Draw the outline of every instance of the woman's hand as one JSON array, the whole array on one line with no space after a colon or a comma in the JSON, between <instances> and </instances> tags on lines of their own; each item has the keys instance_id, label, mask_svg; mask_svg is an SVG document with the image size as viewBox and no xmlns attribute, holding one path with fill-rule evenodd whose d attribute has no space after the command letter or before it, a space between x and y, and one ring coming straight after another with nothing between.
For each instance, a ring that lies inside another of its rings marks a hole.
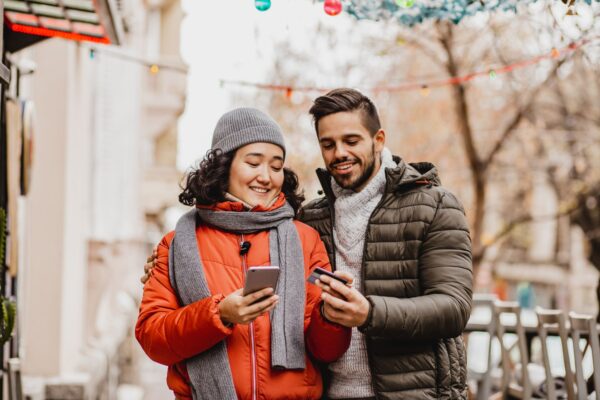
<instances>
[{"instance_id":1,"label":"woman's hand","mask_svg":"<svg viewBox=\"0 0 600 400\"><path fill-rule=\"evenodd\" d=\"M261 315L272 310L278 302L279 296L274 294L273 288L266 288L259 291L244 296L242 295L243 289L239 289L229 295L219 303L219 310L222 321L226 324L248 324L252 322Z\"/></svg>"}]
</instances>

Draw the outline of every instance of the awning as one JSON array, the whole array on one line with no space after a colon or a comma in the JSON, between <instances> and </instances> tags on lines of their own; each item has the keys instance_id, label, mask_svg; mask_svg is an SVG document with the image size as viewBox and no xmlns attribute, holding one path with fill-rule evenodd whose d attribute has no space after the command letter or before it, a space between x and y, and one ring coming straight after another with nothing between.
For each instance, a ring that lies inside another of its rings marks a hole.
<instances>
[{"instance_id":1,"label":"awning","mask_svg":"<svg viewBox=\"0 0 600 400\"><path fill-rule=\"evenodd\" d=\"M47 37L59 37L79 41L90 41L99 43L119 45L122 34L122 24L117 10L112 0L4 0L4 20L6 28L5 47L10 52L17 51Z\"/></svg>"}]
</instances>

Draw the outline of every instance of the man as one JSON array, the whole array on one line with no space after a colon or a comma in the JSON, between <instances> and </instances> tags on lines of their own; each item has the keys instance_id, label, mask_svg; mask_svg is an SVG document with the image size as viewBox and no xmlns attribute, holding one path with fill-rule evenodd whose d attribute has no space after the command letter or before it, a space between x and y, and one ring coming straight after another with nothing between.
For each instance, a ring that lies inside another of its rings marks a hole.
<instances>
[{"instance_id":1,"label":"man","mask_svg":"<svg viewBox=\"0 0 600 400\"><path fill-rule=\"evenodd\" d=\"M435 168L429 163L408 164L385 149L385 132L381 127L377 111L370 99L353 89L336 89L316 99L310 109L326 168L317 171L325 196L310 203L302 209L299 218L317 230L325 244L337 275L348 280L351 285L345 285L322 275L320 284L323 289L323 315L331 321L353 328L350 348L341 359L329 365L327 396L332 399L466 399L466 355L461 335L470 314L472 293L471 247L468 228L463 209L458 200L441 186ZM146 270L153 266L150 258Z\"/></svg>"},{"instance_id":2,"label":"man","mask_svg":"<svg viewBox=\"0 0 600 400\"><path fill-rule=\"evenodd\" d=\"M329 365L328 397L334 399L466 399L466 356L461 335L470 314L472 293L471 247L467 224L461 204L451 193L440 187L436 169L430 163L408 164L385 149L385 136L374 104L357 90L337 89L316 99L310 110L314 123L326 169L317 171L325 196L310 203L303 208L300 219L317 230L325 244L333 267L341 277L354 278L352 289L324 276L324 316L334 322L354 328L350 348L340 360Z\"/></svg>"}]
</instances>

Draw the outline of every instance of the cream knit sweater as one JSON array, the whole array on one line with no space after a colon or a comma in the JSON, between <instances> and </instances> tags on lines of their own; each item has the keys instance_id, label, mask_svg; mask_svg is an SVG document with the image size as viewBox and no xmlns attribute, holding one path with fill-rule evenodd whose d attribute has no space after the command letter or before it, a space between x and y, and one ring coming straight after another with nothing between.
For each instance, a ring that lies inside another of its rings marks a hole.
<instances>
[{"instance_id":1,"label":"cream knit sweater","mask_svg":"<svg viewBox=\"0 0 600 400\"><path fill-rule=\"evenodd\" d=\"M382 167L363 190L357 192L341 188L332 178L332 188L336 199L334 204L335 216L333 235L336 249L335 253L337 270L349 272L354 276L354 288L361 288L361 272L365 234L370 216L381 199L383 195L386 183L385 168L394 168L398 165L393 161L391 152L386 147L381 154ZM357 328L353 328L350 346L346 353L337 361L329 365L332 377L328 392L328 397L334 399L371 397L375 395L372 387L371 374L369 368L365 337Z\"/></svg>"}]
</instances>

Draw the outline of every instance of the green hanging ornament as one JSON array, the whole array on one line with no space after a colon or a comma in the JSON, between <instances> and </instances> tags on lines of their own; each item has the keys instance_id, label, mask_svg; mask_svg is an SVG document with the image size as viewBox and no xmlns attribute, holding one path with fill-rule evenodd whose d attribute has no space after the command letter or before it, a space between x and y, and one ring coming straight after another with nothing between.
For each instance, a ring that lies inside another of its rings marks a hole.
<instances>
[{"instance_id":1,"label":"green hanging ornament","mask_svg":"<svg viewBox=\"0 0 600 400\"><path fill-rule=\"evenodd\" d=\"M2 315L2 319L0 321L0 345L4 345L11 338L14 328L16 316L16 303L9 299L2 297L0 299L0 306Z\"/></svg>"},{"instance_id":2,"label":"green hanging ornament","mask_svg":"<svg viewBox=\"0 0 600 400\"><path fill-rule=\"evenodd\" d=\"M4 208L0 207L0 271L3 271L5 264L6 247L7 227L7 214Z\"/></svg>"},{"instance_id":3,"label":"green hanging ornament","mask_svg":"<svg viewBox=\"0 0 600 400\"><path fill-rule=\"evenodd\" d=\"M414 4L414 0L396 0L396 4L400 7L403 8L411 8Z\"/></svg>"}]
</instances>

